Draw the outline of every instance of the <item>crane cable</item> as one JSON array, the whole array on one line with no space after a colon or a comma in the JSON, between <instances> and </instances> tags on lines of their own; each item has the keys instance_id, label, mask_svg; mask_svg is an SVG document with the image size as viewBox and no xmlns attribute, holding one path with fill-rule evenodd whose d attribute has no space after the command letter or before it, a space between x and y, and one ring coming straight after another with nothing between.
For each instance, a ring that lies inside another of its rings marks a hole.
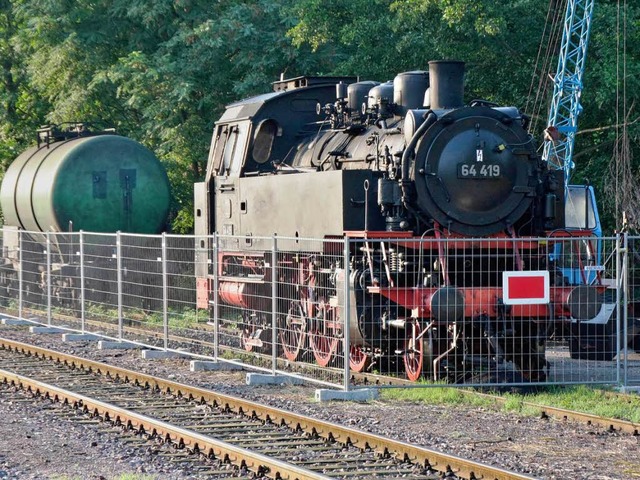
<instances>
[{"instance_id":1,"label":"crane cable","mask_svg":"<svg viewBox=\"0 0 640 480\"><path fill-rule=\"evenodd\" d=\"M559 46L562 33L562 25L563 13L566 8L566 0L549 0L548 8L543 33L541 38L526 105L525 106L525 111L532 119L529 129L529 133L535 133L539 126L540 121L546 122L547 116L541 113L547 101L549 86L549 72L552 72L551 65ZM538 82L535 97L530 111L529 108L529 100L532 96L533 87L537 77ZM539 58L543 55L542 62Z\"/></svg>"},{"instance_id":2,"label":"crane cable","mask_svg":"<svg viewBox=\"0 0 640 480\"><path fill-rule=\"evenodd\" d=\"M611 213L615 221L615 227L618 232L629 231L638 232L640 228L640 185L632 166L632 156L631 139L629 135L629 126L636 123L640 118L630 119L635 103L628 107L627 94L627 0L617 0L616 34L616 101L615 124L610 127L615 127L615 139L608 174L605 178L606 199L609 199L607 207L615 209Z\"/></svg>"},{"instance_id":3,"label":"crane cable","mask_svg":"<svg viewBox=\"0 0 640 480\"><path fill-rule=\"evenodd\" d=\"M618 0L617 3L616 30L616 93L615 132L615 146L613 156L614 154L615 174L614 178L615 188L615 202L616 230L619 231L623 228L622 221L619 217L618 212L620 212L620 201L619 197L620 187L620 160L618 144L619 136L619 120L620 116L619 93L620 46L620 0Z\"/></svg>"},{"instance_id":4,"label":"crane cable","mask_svg":"<svg viewBox=\"0 0 640 480\"><path fill-rule=\"evenodd\" d=\"M626 88L627 80L627 47L626 43L627 29L627 2L618 0L617 5L616 34L616 111L615 146L613 154L613 179L615 191L615 218L617 231L627 230L630 225L637 228L640 221L638 217L640 205L640 196L637 190L637 183L631 167L631 153L628 132L629 116L632 109L627 110L627 92ZM622 92L620 92L620 84L622 84ZM622 82L619 81L622 74ZM622 102L619 101L622 94ZM622 46L620 41L622 36Z\"/></svg>"},{"instance_id":5,"label":"crane cable","mask_svg":"<svg viewBox=\"0 0 640 480\"><path fill-rule=\"evenodd\" d=\"M544 27L541 37L534 66L534 71L532 76L526 103L524 109L527 114L532 117L537 111L538 100L543 89L543 85L544 73L551 49L551 38L553 30L553 27L549 28L551 33L547 34L547 30L550 25L550 17L553 11L553 6L554 0L549 0L549 3L545 20ZM532 96L534 85L537 77L538 83L535 98L530 111L529 106ZM539 68L541 61L541 56L544 52L544 56L543 65ZM547 44L545 48L543 48L545 38L547 38ZM540 75L536 74L540 68Z\"/></svg>"},{"instance_id":6,"label":"crane cable","mask_svg":"<svg viewBox=\"0 0 640 480\"><path fill-rule=\"evenodd\" d=\"M634 104L628 109L627 102L627 0L617 0L616 33L616 102L615 125L615 143L609 168L609 174L605 182L605 188L610 207L615 209L614 214L617 232L631 227L635 230L640 230L640 187L631 166L631 150L628 126L638 120L631 121L630 117ZM526 104L525 111L532 119L528 131L535 136L539 131L541 121L545 122L541 128L546 128L546 117L541 113L548 100L549 81L551 69L550 64L558 49L563 27L563 11L566 10L567 0L549 0L545 23L539 46ZM534 101L530 102L536 78L538 82Z\"/></svg>"},{"instance_id":7,"label":"crane cable","mask_svg":"<svg viewBox=\"0 0 640 480\"><path fill-rule=\"evenodd\" d=\"M564 16L567 0L563 0L559 3L556 1L551 3L550 6L554 12L546 52L545 60L539 75L538 101L533 126L534 131L538 128L540 123L543 122L541 130L547 127L547 121L549 108L548 104L550 99L549 90L553 90L553 82L555 69L554 66L562 37Z\"/></svg>"}]
</instances>

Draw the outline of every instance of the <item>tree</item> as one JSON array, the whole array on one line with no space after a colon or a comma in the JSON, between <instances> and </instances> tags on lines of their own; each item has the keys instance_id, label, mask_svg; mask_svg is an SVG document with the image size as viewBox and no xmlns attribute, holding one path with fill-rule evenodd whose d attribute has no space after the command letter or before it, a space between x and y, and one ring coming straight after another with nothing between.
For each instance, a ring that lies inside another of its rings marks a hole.
<instances>
[{"instance_id":1,"label":"tree","mask_svg":"<svg viewBox=\"0 0 640 480\"><path fill-rule=\"evenodd\" d=\"M301 21L289 33L296 45L309 45L319 54L326 52L335 56L335 67L327 73L365 74L365 78L384 80L403 70L426 69L426 61L433 59L455 59L466 61L467 100L480 97L502 104L519 106L534 118L532 134L540 141L546 124L552 87L550 77L555 73L559 40L563 26L565 3L560 1L526 0L505 3L486 0L386 0L342 2L338 1L302 0L294 8ZM605 195L606 173L611 165L616 136L616 126L626 115L631 123L638 116L637 109L640 102L640 38L638 32L640 12L637 7L626 6L626 72L627 110L616 112L618 84L622 82L621 74L616 75L617 45L622 43L622 31L617 36L618 3L611 0L596 2L582 98L583 111L578 126L584 133L578 134L574 158L577 168L571 181L582 182L588 180L597 187L606 228L611 230L619 213L613 200L625 191L621 179L609 180L611 195ZM625 144L630 158L639 159L640 120L629 125ZM637 161L628 164L626 179L631 175L637 180L640 176ZM630 215L640 221L640 211Z\"/></svg>"},{"instance_id":2,"label":"tree","mask_svg":"<svg viewBox=\"0 0 640 480\"><path fill-rule=\"evenodd\" d=\"M314 69L314 60L307 55L308 49L295 49L284 33L295 25L289 9L294 2L287 0L234 1L224 0L213 3L202 0L110 1L79 2L51 0L14 1L7 8L22 23L17 35L19 48L23 52L27 76L24 83L50 104L47 115L36 115L53 123L72 121L96 121L143 142L158 154L168 170L174 193L173 218L174 231L187 232L192 226L192 184L203 177L214 120L221 114L224 105L240 97L261 91L282 72Z\"/></svg>"},{"instance_id":3,"label":"tree","mask_svg":"<svg viewBox=\"0 0 640 480\"><path fill-rule=\"evenodd\" d=\"M157 153L167 168L173 188L172 224L175 232L188 232L192 224L192 183L202 178L214 123L229 102L264 91L280 75L326 74L357 75L362 79L389 80L399 72L426 68L431 59L458 59L467 62L467 99L482 98L503 104L520 106L533 116L537 140L546 126L548 77L555 69L556 46L564 10L562 1L526 0L498 3L488 0L223 0L95 0L87 3L68 0L0 0L0 61L4 65L0 89L0 161L7 162L29 143L35 126L43 122L98 121L140 141ZM612 0L597 1L588 57L580 128L575 153L577 170L572 179L580 181L587 178L601 190L616 141L614 125L629 113L628 150L635 160L637 156L640 121L633 123L640 93L638 8L627 6L627 110L616 115L616 87L621 81L616 72L616 35L617 3ZM638 177L638 166L633 162L628 169ZM615 204L604 209L613 219Z\"/></svg>"},{"instance_id":4,"label":"tree","mask_svg":"<svg viewBox=\"0 0 640 480\"><path fill-rule=\"evenodd\" d=\"M46 110L46 103L41 100L29 86L26 80L27 75L25 63L26 59L24 52L17 48L15 37L25 27L15 15L10 0L0 0L0 62L3 68L2 76L0 80L0 133L0 173L4 171L8 165L34 138L34 131L38 124L40 113Z\"/></svg>"},{"instance_id":5,"label":"tree","mask_svg":"<svg viewBox=\"0 0 640 480\"><path fill-rule=\"evenodd\" d=\"M126 98L128 106L141 112L141 124L148 140L168 162L169 173L181 210L174 227L181 232L191 227L192 183L202 178L206 167L207 154L214 121L222 113L224 105L248 95L260 92L282 72L304 68L309 59L293 48L284 33L292 26L292 20L282 14L286 1L263 0L240 2L219 2L212 8L210 2L183 2L169 12L162 10L151 12L144 8L134 9L129 15L152 32L161 31L161 37L148 43L148 48L133 50L111 67L107 73L108 78L119 85L118 93L121 98Z\"/></svg>"},{"instance_id":6,"label":"tree","mask_svg":"<svg viewBox=\"0 0 640 480\"><path fill-rule=\"evenodd\" d=\"M333 73L348 73L382 81L390 78L400 71L426 69L428 60L454 59L466 61L468 94L502 102L522 104L528 92L535 55L544 24L545 12L535 8L543 2L536 0L524 0L507 5L490 1L464 0L421 0L399 1L383 0L342 2L338 1L304 0L296 4L295 11L301 20L289 33L296 45L308 44L317 52L335 56ZM513 32L528 32L525 36Z\"/></svg>"},{"instance_id":7,"label":"tree","mask_svg":"<svg viewBox=\"0 0 640 480\"><path fill-rule=\"evenodd\" d=\"M638 181L640 177L640 127L638 107L640 100L640 8L628 5L626 11L619 10L616 1L598 1L596 5L587 61L583 93L581 99L583 108L576 145L576 179L588 181L594 185L599 195L601 211L607 232L621 228L623 210L631 223L631 230L640 231L640 214L638 202ZM626 124L626 137L622 138L623 124ZM623 89L626 85L626 98L623 98ZM625 17L626 17L626 33L623 29ZM619 154L626 150L626 158ZM622 51L626 43L626 52Z\"/></svg>"}]
</instances>

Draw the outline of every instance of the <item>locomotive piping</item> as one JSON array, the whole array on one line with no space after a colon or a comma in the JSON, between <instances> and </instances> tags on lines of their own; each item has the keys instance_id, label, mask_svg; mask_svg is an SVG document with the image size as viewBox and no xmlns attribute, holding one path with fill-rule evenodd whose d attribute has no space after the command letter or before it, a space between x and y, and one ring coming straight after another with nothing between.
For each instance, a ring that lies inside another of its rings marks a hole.
<instances>
[{"instance_id":1,"label":"locomotive piping","mask_svg":"<svg viewBox=\"0 0 640 480\"><path fill-rule=\"evenodd\" d=\"M438 119L435 113L430 109L427 114L425 122L422 123L413 136L403 153L401 161L401 183L402 201L405 206L406 207L409 202L410 196L409 188L411 184L409 177L409 167L412 154L413 155L418 139L422 137L426 130L432 126Z\"/></svg>"}]
</instances>

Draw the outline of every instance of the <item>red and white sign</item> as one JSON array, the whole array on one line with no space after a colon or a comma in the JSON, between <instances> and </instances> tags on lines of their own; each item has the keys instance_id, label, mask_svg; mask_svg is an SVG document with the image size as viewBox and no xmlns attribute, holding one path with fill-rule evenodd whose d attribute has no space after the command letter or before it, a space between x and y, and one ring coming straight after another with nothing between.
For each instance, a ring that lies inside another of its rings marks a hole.
<instances>
[{"instance_id":1,"label":"red and white sign","mask_svg":"<svg viewBox=\"0 0 640 480\"><path fill-rule=\"evenodd\" d=\"M548 271L503 271L503 300L506 305L522 305L545 304L549 303L550 297L550 284Z\"/></svg>"}]
</instances>

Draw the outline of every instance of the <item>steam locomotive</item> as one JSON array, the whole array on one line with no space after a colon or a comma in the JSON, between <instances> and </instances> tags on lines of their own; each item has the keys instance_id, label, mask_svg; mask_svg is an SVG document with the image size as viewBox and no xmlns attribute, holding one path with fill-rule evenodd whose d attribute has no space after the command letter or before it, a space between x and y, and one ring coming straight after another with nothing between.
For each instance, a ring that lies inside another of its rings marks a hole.
<instances>
[{"instance_id":1,"label":"steam locomotive","mask_svg":"<svg viewBox=\"0 0 640 480\"><path fill-rule=\"evenodd\" d=\"M540 381L546 379L546 342L551 322L558 318L593 318L601 307L601 288L573 282L553 265L552 242L536 240L567 232L564 210L565 191L562 172L549 169L538 154L533 138L527 133L528 119L516 107L503 107L481 99L463 103L464 63L452 61L429 61L429 71L399 73L392 82L380 83L348 77L300 77L274 82L274 91L231 104L215 125L205 181L195 185L195 234L200 239L217 232L216 249L203 240L196 243L197 302L206 307L215 299L241 313L242 344L248 351L268 348L274 340L281 345L281 355L294 362L309 352L320 366L332 365L342 351L352 370L403 368L407 379L445 379L456 382L501 377L517 381ZM547 302L506 302L504 272L549 272ZM347 255L337 255L333 243L302 241L308 239L348 239ZM588 239L592 233L587 227L572 230L572 237ZM277 234L277 253L271 245Z\"/></svg>"}]
</instances>

